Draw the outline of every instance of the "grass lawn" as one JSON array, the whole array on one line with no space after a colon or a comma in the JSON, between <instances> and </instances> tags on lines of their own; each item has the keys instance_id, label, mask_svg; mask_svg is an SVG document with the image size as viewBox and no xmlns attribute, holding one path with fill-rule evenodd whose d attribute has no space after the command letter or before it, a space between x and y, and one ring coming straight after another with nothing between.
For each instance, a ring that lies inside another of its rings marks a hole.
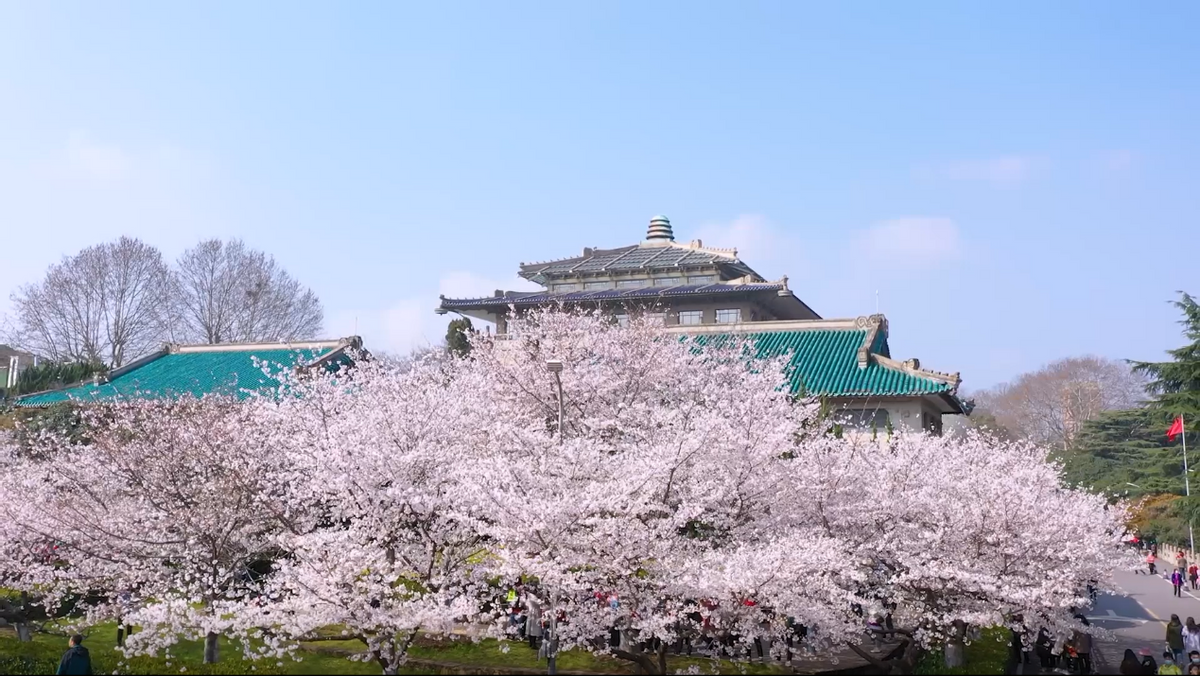
<instances>
[{"instance_id":1,"label":"grass lawn","mask_svg":"<svg viewBox=\"0 0 1200 676\"><path fill-rule=\"evenodd\" d=\"M115 650L116 629L114 625L103 625L92 629L84 642L91 654L95 674L158 674L175 673L202 674L381 674L381 669L373 663L351 662L345 654L365 650L365 645L356 640L323 641L303 645L297 660L284 659L282 663L242 660L235 644L221 639L219 663L215 665L202 665L203 644L196 641L179 642L171 650L172 659L139 657L127 660L123 668L121 655ZM413 672L430 673L431 667L426 660L444 665L437 673L459 673L457 665L474 671L524 669L544 671L547 662L537 659L537 652L523 643L508 643L508 651L502 650L501 643L491 639L481 641L420 639L409 651L410 657L423 662L409 666ZM57 636L35 635L33 642L19 643L11 630L0 630L0 673L26 674L53 673L66 647L66 639ZM581 672L603 674L627 674L635 672L632 663L573 649L558 656L559 672ZM783 667L722 661L718 668L721 673L772 674L787 673ZM670 657L668 668L670 672L696 665L705 673L713 673L713 661L702 658Z\"/></svg>"},{"instance_id":2,"label":"grass lawn","mask_svg":"<svg viewBox=\"0 0 1200 676\"><path fill-rule=\"evenodd\" d=\"M914 673L931 675L954 674L976 674L983 675L1004 674L1009 651L1010 631L1002 627L990 627L982 630L980 639L972 642L966 646L965 655L966 664L963 668L951 670L945 667L944 656L941 651L933 651L926 655L917 665Z\"/></svg>"}]
</instances>

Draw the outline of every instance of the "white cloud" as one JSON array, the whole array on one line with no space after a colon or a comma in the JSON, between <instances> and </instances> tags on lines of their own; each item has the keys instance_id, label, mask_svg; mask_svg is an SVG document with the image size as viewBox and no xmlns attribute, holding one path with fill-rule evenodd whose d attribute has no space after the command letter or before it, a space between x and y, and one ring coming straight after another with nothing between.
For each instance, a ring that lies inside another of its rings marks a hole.
<instances>
[{"instance_id":1,"label":"white cloud","mask_svg":"<svg viewBox=\"0 0 1200 676\"><path fill-rule=\"evenodd\" d=\"M128 175L131 166L130 155L118 145L91 140L85 132L77 130L70 134L65 151L66 161L71 170L90 178L105 181L119 180Z\"/></svg>"},{"instance_id":2,"label":"white cloud","mask_svg":"<svg viewBox=\"0 0 1200 676\"><path fill-rule=\"evenodd\" d=\"M400 299L384 308L350 309L335 311L326 321L326 333L331 337L358 335L363 337L365 347L369 350L404 355L417 348L437 345L443 342L447 325L456 315L437 315L434 311L438 304L438 294L453 298L470 298L491 296L497 290L533 291L542 288L517 276L503 283L467 271L452 271L441 276L436 293ZM482 330L486 324L472 318L476 328Z\"/></svg>"},{"instance_id":3,"label":"white cloud","mask_svg":"<svg viewBox=\"0 0 1200 676\"><path fill-rule=\"evenodd\" d=\"M1027 181L1035 176L1045 164L1041 159L1025 155L1008 155L992 158L980 159L921 165L915 168L914 173L918 178L925 180L935 180L940 179L958 181L983 182L998 186L1013 186Z\"/></svg>"},{"instance_id":4,"label":"white cloud","mask_svg":"<svg viewBox=\"0 0 1200 676\"><path fill-rule=\"evenodd\" d=\"M915 264L931 266L943 264L958 259L962 252L962 243L957 225L951 219L934 217L903 217L880 222L859 233L854 241L856 253L861 253L874 263L910 267Z\"/></svg>"},{"instance_id":5,"label":"white cloud","mask_svg":"<svg viewBox=\"0 0 1200 676\"><path fill-rule=\"evenodd\" d=\"M705 246L720 248L736 248L740 259L769 279L808 268L801 262L803 250L798 239L781 229L762 215L744 214L727 223L711 223L703 226L697 231L698 237Z\"/></svg>"}]
</instances>

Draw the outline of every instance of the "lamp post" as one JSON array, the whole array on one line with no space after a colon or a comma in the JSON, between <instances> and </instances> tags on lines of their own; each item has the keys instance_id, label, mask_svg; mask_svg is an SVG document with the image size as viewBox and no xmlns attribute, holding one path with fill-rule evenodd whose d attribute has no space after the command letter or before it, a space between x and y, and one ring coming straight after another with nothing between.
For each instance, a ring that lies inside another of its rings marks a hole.
<instances>
[{"instance_id":1,"label":"lamp post","mask_svg":"<svg viewBox=\"0 0 1200 676\"><path fill-rule=\"evenodd\" d=\"M560 373L561 374L563 370L563 364L561 360L546 360L546 367L549 372L553 374L555 380L557 395L557 404L558 422L557 427L559 443L561 444L564 430L564 403L563 392Z\"/></svg>"},{"instance_id":2,"label":"lamp post","mask_svg":"<svg viewBox=\"0 0 1200 676\"><path fill-rule=\"evenodd\" d=\"M546 361L546 368L554 377L557 396L557 421L558 443L562 444L563 440L565 409L561 376L564 366L561 360L554 359ZM556 596L551 589L551 593L549 601L550 619L546 639L547 647L548 669L547 673L554 676L557 672L556 667L557 639L556 634L557 613L556 606Z\"/></svg>"}]
</instances>

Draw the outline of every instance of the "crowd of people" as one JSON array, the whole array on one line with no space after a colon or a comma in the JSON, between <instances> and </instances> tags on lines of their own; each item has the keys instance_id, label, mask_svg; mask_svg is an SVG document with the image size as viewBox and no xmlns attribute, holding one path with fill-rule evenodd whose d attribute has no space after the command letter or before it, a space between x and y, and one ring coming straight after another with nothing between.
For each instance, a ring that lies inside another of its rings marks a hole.
<instances>
[{"instance_id":1,"label":"crowd of people","mask_svg":"<svg viewBox=\"0 0 1200 676\"><path fill-rule=\"evenodd\" d=\"M1141 650L1141 658L1131 649L1126 649L1118 672L1123 675L1191 674L1200 674L1200 651L1193 650L1188 653L1187 662L1183 662L1174 650L1164 651L1162 655L1162 663L1157 662L1149 650Z\"/></svg>"},{"instance_id":2,"label":"crowd of people","mask_svg":"<svg viewBox=\"0 0 1200 676\"><path fill-rule=\"evenodd\" d=\"M533 583L520 583L506 590L502 603L508 618L509 632L538 652L539 658L548 657L556 647L547 644L555 628L565 626L570 619L561 609L552 613L547 600L547 592ZM669 655L736 655L742 642L739 636L720 626L722 614L720 604L709 600L702 599L686 601L687 612L681 616L678 641L666 647ZM886 613L867 620L866 629L874 644L872 652L880 652L884 642L895 638L890 605ZM615 624L610 630L607 639L607 648L654 652L662 645L658 639L637 641L631 646L626 644L630 637ZM787 631L778 656L789 663L798 644L808 636L808 628L787 617ZM744 657L753 661L773 659L769 642L756 638L741 649ZM591 595L600 607L620 608L621 600L616 593L595 592ZM740 602L745 607L759 606L754 600L746 599ZM758 608L767 620L773 614L768 608ZM593 648L604 649L605 639L599 638ZM690 630L684 630L684 625L690 625ZM855 610L862 616L861 608Z\"/></svg>"},{"instance_id":3,"label":"crowd of people","mask_svg":"<svg viewBox=\"0 0 1200 676\"><path fill-rule=\"evenodd\" d=\"M1182 622L1177 614L1172 614L1166 626L1165 635L1166 650L1161 654L1161 661L1155 659L1151 651L1144 649L1138 653L1131 649L1126 649L1119 669L1121 674L1200 674L1200 627L1192 616ZM1192 561L1190 566L1186 556L1181 550L1174 558L1174 565L1169 576L1175 597L1181 597L1186 584L1193 590L1199 589L1200 568ZM1157 544L1153 543L1141 543L1141 548L1145 557L1147 575L1156 575L1159 561Z\"/></svg>"}]
</instances>

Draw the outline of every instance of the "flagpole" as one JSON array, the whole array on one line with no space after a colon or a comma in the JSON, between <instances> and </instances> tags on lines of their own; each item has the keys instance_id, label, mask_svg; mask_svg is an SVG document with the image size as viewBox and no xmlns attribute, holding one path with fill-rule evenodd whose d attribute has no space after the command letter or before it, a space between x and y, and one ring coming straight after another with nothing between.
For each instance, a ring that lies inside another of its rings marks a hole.
<instances>
[{"instance_id":1,"label":"flagpole","mask_svg":"<svg viewBox=\"0 0 1200 676\"><path fill-rule=\"evenodd\" d=\"M1186 447L1186 431L1184 417L1181 413L1180 417L1181 437L1183 452L1185 475L1185 495L1190 498L1190 482L1188 472L1188 467ZM1195 548L1192 519L1189 516L1189 535L1190 547L1193 557L1195 557Z\"/></svg>"}]
</instances>

